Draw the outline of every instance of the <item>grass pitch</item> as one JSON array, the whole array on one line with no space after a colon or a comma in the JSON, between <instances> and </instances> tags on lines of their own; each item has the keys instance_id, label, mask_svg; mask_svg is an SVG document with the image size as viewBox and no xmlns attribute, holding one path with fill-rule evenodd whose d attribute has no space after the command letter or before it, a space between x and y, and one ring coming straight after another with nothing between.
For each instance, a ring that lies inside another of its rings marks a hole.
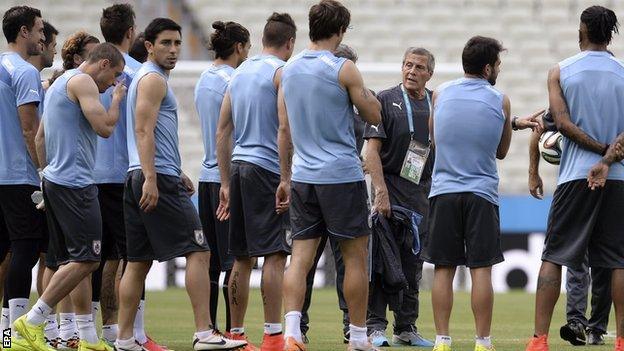
<instances>
[{"instance_id":1,"label":"grass pitch","mask_svg":"<svg viewBox=\"0 0 624 351\"><path fill-rule=\"evenodd\" d=\"M184 289L171 289L163 292L148 292L146 312L146 329L154 339L177 351L191 351L191 337L194 329L190 304ZM527 340L532 335L533 327L534 295L521 292L496 294L492 333L495 346L498 351L515 350L523 351ZM347 350L342 341L341 313L337 307L337 300L335 291L331 289L319 289L314 292L312 305L310 312L309 351L322 351ZM456 293L451 323L451 332L454 350L474 350L474 327L470 305L470 297L468 293ZM565 295L562 295L556 308L550 334L550 351L569 351L576 350L604 351L613 349L614 338L607 336L605 346L595 346L573 347L559 338L559 327L565 323ZM245 325L247 335L256 346L260 346L263 330L263 319L262 304L259 290L252 290ZM435 336L432 315L430 292L421 293L420 315L417 324L422 335L432 340ZM223 300L221 294L219 310L219 325L224 326ZM388 313L390 324L386 334L391 340L392 332L392 315ZM392 351L411 349L422 350L426 349L396 347L382 349ZM609 329L614 330L614 319L612 314Z\"/></svg>"}]
</instances>

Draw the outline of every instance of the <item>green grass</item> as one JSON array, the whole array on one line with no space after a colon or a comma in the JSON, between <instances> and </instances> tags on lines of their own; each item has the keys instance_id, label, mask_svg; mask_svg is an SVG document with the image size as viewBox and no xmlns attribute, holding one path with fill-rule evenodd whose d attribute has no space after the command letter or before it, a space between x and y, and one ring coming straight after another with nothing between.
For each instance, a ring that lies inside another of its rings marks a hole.
<instances>
[{"instance_id":1,"label":"green grass","mask_svg":"<svg viewBox=\"0 0 624 351\"><path fill-rule=\"evenodd\" d=\"M191 308L185 290L174 289L163 292L148 293L147 300L146 317L147 331L154 339L178 351L192 351L190 341L193 331ZM534 295L521 292L496 294L492 335L497 350L524 350L525 343L532 334L533 326ZM311 319L308 350L312 351L347 350L341 341L342 337L341 314L337 307L337 300L334 289L319 289L314 292L312 306L310 311ZM451 334L453 341L454 350L472 350L474 346L474 326L469 301L469 293L456 293L451 323ZM259 347L262 335L262 305L259 290L252 290L245 326L251 341ZM550 334L550 350L554 351L581 350L586 348L573 347L559 338L558 333L559 328L565 321L565 295L562 295L556 307L555 314ZM421 334L428 338L434 338L435 334L433 325L430 294L424 291L421 295L420 317L417 323ZM588 348L593 351L613 350L613 338L606 338L607 346ZM219 323L224 325L223 302L221 298L219 312L220 316ZM391 323L386 335L391 338L392 329ZM384 348L384 350L401 350L406 348ZM609 329L615 329L612 322Z\"/></svg>"}]
</instances>

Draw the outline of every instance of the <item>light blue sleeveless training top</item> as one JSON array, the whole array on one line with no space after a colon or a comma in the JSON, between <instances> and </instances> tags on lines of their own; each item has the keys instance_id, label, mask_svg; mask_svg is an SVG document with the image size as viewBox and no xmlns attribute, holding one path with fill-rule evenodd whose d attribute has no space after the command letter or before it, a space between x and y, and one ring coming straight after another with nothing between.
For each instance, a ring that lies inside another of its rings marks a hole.
<instances>
[{"instance_id":1,"label":"light blue sleeveless training top","mask_svg":"<svg viewBox=\"0 0 624 351\"><path fill-rule=\"evenodd\" d=\"M94 183L93 174L95 159L97 139L96 133L84 115L78 103L71 100L67 92L67 84L70 79L82 73L79 69L73 69L66 72L56 80L46 92L45 108L43 119L45 134L45 144L47 165L43 171L43 177L52 182L69 188L82 188Z\"/></svg>"},{"instance_id":2,"label":"light blue sleeveless training top","mask_svg":"<svg viewBox=\"0 0 624 351\"><path fill-rule=\"evenodd\" d=\"M174 176L180 176L181 172L181 159L179 154L177 105L175 97L171 88L167 83L167 92L160 106L154 131L155 143L155 168L157 173ZM156 73L162 76L167 81L168 77L160 67L150 61L146 61L136 74L128 90L127 97L127 131L129 166L129 171L141 169L135 135L135 112L138 82L146 75L152 73Z\"/></svg>"},{"instance_id":3,"label":"light blue sleeveless training top","mask_svg":"<svg viewBox=\"0 0 624 351\"><path fill-rule=\"evenodd\" d=\"M500 142L505 121L503 110L503 94L498 91L485 79L463 78L443 84L439 89L435 103L434 121L435 158L430 197L450 193L471 192L481 197L498 206L498 178L496 162L496 154Z\"/></svg>"},{"instance_id":4,"label":"light blue sleeveless training top","mask_svg":"<svg viewBox=\"0 0 624 351\"><path fill-rule=\"evenodd\" d=\"M292 175L292 181L313 184L336 184L362 181L364 176L357 150L353 124L354 114L348 92L339 83L339 73L346 59L337 57L328 51L319 51L305 50L287 62L282 75L282 81L294 148Z\"/></svg>"},{"instance_id":5,"label":"light blue sleeveless training top","mask_svg":"<svg viewBox=\"0 0 624 351\"><path fill-rule=\"evenodd\" d=\"M560 71L560 84L566 100L570 114L571 122L578 126L591 137L600 142L607 144L613 142L618 135L624 131L624 68L623 63L606 52L584 51L559 63ZM601 159L600 155L581 148L575 143L564 137L558 184L580 179L585 179L591 167ZM621 162L611 165L607 179L624 180L624 166Z\"/></svg>"}]
</instances>

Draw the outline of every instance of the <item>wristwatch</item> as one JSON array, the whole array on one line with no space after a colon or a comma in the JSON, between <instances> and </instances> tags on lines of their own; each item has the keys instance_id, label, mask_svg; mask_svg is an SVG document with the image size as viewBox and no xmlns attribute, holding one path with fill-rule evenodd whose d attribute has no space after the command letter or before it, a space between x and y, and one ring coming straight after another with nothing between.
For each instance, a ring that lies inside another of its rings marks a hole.
<instances>
[{"instance_id":1,"label":"wristwatch","mask_svg":"<svg viewBox=\"0 0 624 351\"><path fill-rule=\"evenodd\" d=\"M519 117L515 116L512 118L511 125L511 126L514 131L518 130L517 123L518 118Z\"/></svg>"}]
</instances>

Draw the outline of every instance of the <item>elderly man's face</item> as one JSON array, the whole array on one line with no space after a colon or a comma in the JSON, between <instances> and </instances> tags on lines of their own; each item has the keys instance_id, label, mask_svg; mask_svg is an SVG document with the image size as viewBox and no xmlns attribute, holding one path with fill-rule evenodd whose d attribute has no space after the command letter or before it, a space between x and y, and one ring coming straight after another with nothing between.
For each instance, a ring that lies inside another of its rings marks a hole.
<instances>
[{"instance_id":1,"label":"elderly man's face","mask_svg":"<svg viewBox=\"0 0 624 351\"><path fill-rule=\"evenodd\" d=\"M422 90L431 78L432 74L428 68L428 56L413 54L407 54L403 63L402 72L403 84L407 90Z\"/></svg>"}]
</instances>

